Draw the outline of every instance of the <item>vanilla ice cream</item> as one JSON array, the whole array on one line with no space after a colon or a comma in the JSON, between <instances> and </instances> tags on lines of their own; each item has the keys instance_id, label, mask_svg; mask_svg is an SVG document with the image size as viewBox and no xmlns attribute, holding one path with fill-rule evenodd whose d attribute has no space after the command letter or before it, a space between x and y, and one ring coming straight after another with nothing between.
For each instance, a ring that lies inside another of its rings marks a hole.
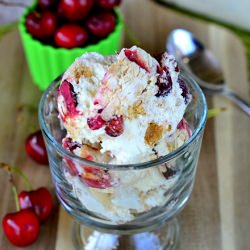
<instances>
[{"instance_id":1,"label":"vanilla ice cream","mask_svg":"<svg viewBox=\"0 0 250 250\"><path fill-rule=\"evenodd\" d=\"M191 135L191 130L183 117L187 106L191 100L191 96L184 81L178 78L179 68L173 56L163 53L158 61L140 48L134 46L129 49L122 49L119 54L112 56L105 56L95 53L87 53L77 59L65 73L59 87L58 102L58 108L61 121L67 131L67 135L63 141L63 146L75 154L86 159L98 162L114 164L133 164L153 160L166 155L182 145ZM147 211L154 207L163 205L167 200L166 192L170 190L178 178L178 173L166 165L140 170L126 170L120 171L115 169L109 170L87 167L67 161L70 170L66 174L67 180L72 184L74 192L85 208L104 218L119 224L133 220L137 214Z\"/></svg>"}]
</instances>

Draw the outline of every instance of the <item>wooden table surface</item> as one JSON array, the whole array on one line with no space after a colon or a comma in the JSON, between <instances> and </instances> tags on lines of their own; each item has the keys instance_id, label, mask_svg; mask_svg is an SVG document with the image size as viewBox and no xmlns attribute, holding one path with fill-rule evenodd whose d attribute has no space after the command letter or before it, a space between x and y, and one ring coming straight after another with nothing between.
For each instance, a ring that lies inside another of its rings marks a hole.
<instances>
[{"instance_id":1,"label":"wooden table surface","mask_svg":"<svg viewBox=\"0 0 250 250\"><path fill-rule=\"evenodd\" d=\"M250 249L250 194L250 127L249 118L224 98L218 96L207 98L209 107L226 107L227 111L215 118L208 120L205 131L194 191L188 204L179 217L181 228L181 235L178 249L193 250L200 249L205 250L216 249L231 250L243 250ZM62 209L56 200L48 167L36 164L25 155L24 142L28 134L38 129L37 114L37 107L41 94L37 87L33 84L29 73L17 30L14 30L0 41L0 130L0 161L20 166L30 178L34 188L46 186L53 192L56 205L56 209L50 219L42 225L39 239L31 246L24 249L33 250L68 250L73 249L70 239L70 229L71 219ZM189 29L193 32L218 55L222 63L227 83L245 98L249 98L249 90L247 80L245 55L243 46L236 36L223 28L199 21L160 6L148 0L125 0L122 6L122 10L126 24L137 37L142 47L152 53L163 51L166 37L170 30L177 27L181 27ZM0 211L1 219L5 214L15 210L14 200L6 173L0 171L1 194L0 199ZM9 243L1 229L0 234L0 250L13 250L18 249ZM20 179L16 179L19 191L25 188ZM131 41L125 36L124 46L131 46Z\"/></svg>"}]
</instances>

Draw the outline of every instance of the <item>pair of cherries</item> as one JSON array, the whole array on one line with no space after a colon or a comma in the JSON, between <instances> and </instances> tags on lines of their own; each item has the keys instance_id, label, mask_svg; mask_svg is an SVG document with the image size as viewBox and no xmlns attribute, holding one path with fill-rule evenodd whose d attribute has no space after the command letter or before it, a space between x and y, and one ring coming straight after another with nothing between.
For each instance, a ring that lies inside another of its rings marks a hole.
<instances>
[{"instance_id":1,"label":"pair of cherries","mask_svg":"<svg viewBox=\"0 0 250 250\"><path fill-rule=\"evenodd\" d=\"M29 180L25 175L20 168L4 163L0 163L0 168L5 170L9 173L13 191L16 203L16 212L6 214L2 220L2 227L5 234L10 242L17 246L22 247L32 244L38 237L39 234L40 224L41 223L45 222L52 212L54 206L52 197L50 193L47 188L41 187L36 190L32 190L31 184ZM13 173L18 174L18 176L22 178L26 185L29 191L22 191L17 196L17 190L14 181L13 177Z\"/></svg>"},{"instance_id":2,"label":"pair of cherries","mask_svg":"<svg viewBox=\"0 0 250 250\"><path fill-rule=\"evenodd\" d=\"M41 187L35 190L32 190L30 182L20 169L13 167L9 166L6 164L1 164L2 167L8 169L9 172L15 172L24 178L27 188L32 191L21 191L16 198L18 202L16 205L17 209L17 212L6 214L2 220L2 224L3 230L10 242L17 246L22 247L27 246L33 243L39 237L40 223L45 222L52 212L54 206L52 197L50 193L47 188ZM33 160L40 164L48 165L48 159L44 141L40 130L33 133L28 136L25 142L25 146L26 152ZM13 186L14 190L15 188L14 184Z\"/></svg>"},{"instance_id":3,"label":"pair of cherries","mask_svg":"<svg viewBox=\"0 0 250 250\"><path fill-rule=\"evenodd\" d=\"M46 187L41 187L36 190L30 191L23 191L19 193L18 197L18 201L20 208L20 210L16 212L7 214L3 217L2 224L3 230L5 234L11 243L17 246L22 247L27 246L31 244L36 241L39 235L40 227L40 223L43 223L50 215L52 211L54 206L52 196Z\"/></svg>"}]
</instances>

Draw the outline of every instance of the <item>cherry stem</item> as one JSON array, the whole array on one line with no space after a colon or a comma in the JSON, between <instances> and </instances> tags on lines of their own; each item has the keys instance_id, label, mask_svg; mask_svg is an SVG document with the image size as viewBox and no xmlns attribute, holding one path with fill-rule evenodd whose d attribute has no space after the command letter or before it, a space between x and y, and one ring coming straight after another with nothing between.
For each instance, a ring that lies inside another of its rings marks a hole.
<instances>
[{"instance_id":1,"label":"cherry stem","mask_svg":"<svg viewBox=\"0 0 250 250\"><path fill-rule=\"evenodd\" d=\"M12 189L14 196L16 208L17 211L20 211L20 206L18 200L18 198L17 189L15 185L12 185Z\"/></svg>"},{"instance_id":2,"label":"cherry stem","mask_svg":"<svg viewBox=\"0 0 250 250\"><path fill-rule=\"evenodd\" d=\"M12 187L12 191L14 195L14 198L17 212L18 211L20 211L20 206L18 201L18 197L16 185L13 178L12 171L11 173L9 166L7 169L9 176L9 182L11 183ZM1 165L2 167L2 164Z\"/></svg>"},{"instance_id":3,"label":"cherry stem","mask_svg":"<svg viewBox=\"0 0 250 250\"><path fill-rule=\"evenodd\" d=\"M27 189L28 189L28 191L32 190L32 186L29 180L25 174L24 174L20 168L14 166L10 166L9 164L4 163L0 163L0 168L6 169L5 170L9 173L15 173L19 175L23 180L25 184ZM13 183L13 178L11 177L10 181Z\"/></svg>"}]
</instances>

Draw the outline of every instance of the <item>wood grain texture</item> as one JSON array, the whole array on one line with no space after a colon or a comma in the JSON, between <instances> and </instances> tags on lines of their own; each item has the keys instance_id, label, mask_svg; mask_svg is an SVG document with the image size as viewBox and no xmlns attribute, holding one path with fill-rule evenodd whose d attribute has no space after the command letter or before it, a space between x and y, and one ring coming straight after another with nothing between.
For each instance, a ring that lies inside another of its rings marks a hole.
<instances>
[{"instance_id":1,"label":"wood grain texture","mask_svg":"<svg viewBox=\"0 0 250 250\"><path fill-rule=\"evenodd\" d=\"M37 117L37 108L41 93L32 83L27 67L18 33L16 30L9 34L1 41L0 48L0 53L1 57L0 64L0 84L1 88L0 109L0 115L1 119L0 128L0 161L15 165L21 167L31 181L34 189L41 186L45 186L53 191L49 169L47 166L38 165L27 157L24 146L25 138L32 132L39 128ZM57 204L54 213L50 220L49 220L40 227L41 232L38 241L27 249L31 249L44 250L46 248L51 250L55 250L55 240L57 225L58 208ZM7 174L0 170L1 193L0 200L0 210L1 220L5 213L15 212L15 205ZM4 235L1 227L0 234L0 250L11 250L18 249L9 243ZM25 187L21 179L16 178L18 190L23 190Z\"/></svg>"},{"instance_id":2,"label":"wood grain texture","mask_svg":"<svg viewBox=\"0 0 250 250\"><path fill-rule=\"evenodd\" d=\"M226 107L227 111L216 118L209 120L206 126L194 190L189 202L186 207L179 216L181 227L181 235L178 250L242 250L249 249L250 243L249 233L250 229L250 192L250 127L249 118L228 101L221 97L207 97L209 106ZM22 167L31 179L34 187L46 186L53 190L49 169L45 166L37 165L26 156L24 149L24 140L28 134L38 128L36 110L41 94L30 78L17 31L13 31L0 41L0 115L1 119L0 128L0 160ZM152 53L164 51L166 37L171 29L180 27L189 29L217 54L222 63L227 83L243 97L248 98L248 89L245 50L239 39L226 29L190 18L158 5L148 0L125 0L122 6L125 21L130 30L134 33L140 42L140 46ZM53 216L41 227L41 231L38 241L26 249L69 250L73 248L70 238L71 218L65 213L61 207L57 211L57 205ZM0 198L0 212L1 218L8 212L14 211L14 203L8 182L6 174L0 171L0 179L2 190ZM0 233L0 250L17 250L6 240L1 228ZM126 35L124 45L128 46L133 45ZM17 179L18 188L23 189L24 185Z\"/></svg>"}]
</instances>

